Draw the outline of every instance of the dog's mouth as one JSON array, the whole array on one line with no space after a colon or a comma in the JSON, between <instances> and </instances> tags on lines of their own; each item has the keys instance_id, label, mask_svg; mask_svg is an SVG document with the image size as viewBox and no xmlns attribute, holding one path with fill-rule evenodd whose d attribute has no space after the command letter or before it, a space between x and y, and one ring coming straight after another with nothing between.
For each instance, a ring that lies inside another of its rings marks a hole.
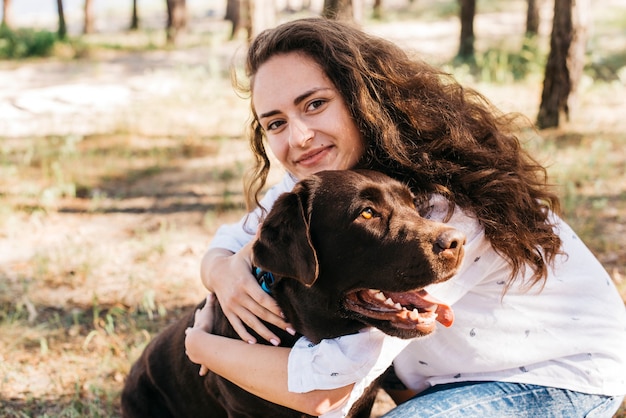
<instances>
[{"instance_id":1,"label":"dog's mouth","mask_svg":"<svg viewBox=\"0 0 626 418\"><path fill-rule=\"evenodd\" d=\"M373 289L366 289L352 292L347 295L344 302L346 308L368 318L389 322L392 327L410 331L416 331L422 334L427 334L434 331L437 321L446 327L450 327L454 320L454 314L451 308L431 295L424 289L405 292L392 292Z\"/></svg>"}]
</instances>

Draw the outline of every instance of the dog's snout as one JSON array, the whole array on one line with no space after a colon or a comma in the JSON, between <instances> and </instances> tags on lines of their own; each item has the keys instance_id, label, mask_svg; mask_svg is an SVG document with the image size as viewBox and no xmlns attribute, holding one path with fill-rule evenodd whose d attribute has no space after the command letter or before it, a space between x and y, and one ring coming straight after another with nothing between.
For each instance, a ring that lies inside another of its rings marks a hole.
<instances>
[{"instance_id":1,"label":"dog's snout","mask_svg":"<svg viewBox=\"0 0 626 418\"><path fill-rule=\"evenodd\" d=\"M434 251L437 255L447 250L450 250L450 252L457 254L465 243L466 242L466 238L464 233L456 229L448 229L440 234L436 239L434 245Z\"/></svg>"}]
</instances>

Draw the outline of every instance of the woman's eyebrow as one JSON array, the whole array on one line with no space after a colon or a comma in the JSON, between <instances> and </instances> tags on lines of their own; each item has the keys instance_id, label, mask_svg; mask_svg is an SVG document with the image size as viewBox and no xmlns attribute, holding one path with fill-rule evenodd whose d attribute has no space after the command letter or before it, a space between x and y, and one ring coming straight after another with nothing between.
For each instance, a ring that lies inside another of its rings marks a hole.
<instances>
[{"instance_id":1,"label":"woman's eyebrow","mask_svg":"<svg viewBox=\"0 0 626 418\"><path fill-rule=\"evenodd\" d=\"M266 112L259 115L258 118L259 120L265 118L272 116L276 114L281 113L277 110L271 110L273 111Z\"/></svg>"},{"instance_id":2,"label":"woman's eyebrow","mask_svg":"<svg viewBox=\"0 0 626 418\"><path fill-rule=\"evenodd\" d=\"M298 96L294 99L294 104L297 105L308 98L310 96L318 92L325 90L331 90L327 87L315 87L317 88L313 88Z\"/></svg>"},{"instance_id":3,"label":"woman's eyebrow","mask_svg":"<svg viewBox=\"0 0 626 418\"><path fill-rule=\"evenodd\" d=\"M327 90L332 90L328 87L317 87L307 91L302 94L297 96L293 101L294 105L298 105L312 95L320 91ZM281 112L278 110L273 110L271 111L265 112L259 115L259 119L261 119L272 116Z\"/></svg>"}]
</instances>

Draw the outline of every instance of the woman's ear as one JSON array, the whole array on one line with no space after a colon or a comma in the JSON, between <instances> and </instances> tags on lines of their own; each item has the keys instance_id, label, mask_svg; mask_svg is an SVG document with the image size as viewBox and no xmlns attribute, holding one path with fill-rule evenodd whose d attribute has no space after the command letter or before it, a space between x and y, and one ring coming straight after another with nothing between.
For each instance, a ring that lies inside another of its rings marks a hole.
<instances>
[{"instance_id":1,"label":"woman's ear","mask_svg":"<svg viewBox=\"0 0 626 418\"><path fill-rule=\"evenodd\" d=\"M309 227L310 216L308 201L309 193L308 188L299 183L292 192L282 194L276 201L273 207L261 225L257 240L253 246L253 261L256 266L275 275L293 278L308 286L312 285L317 278L319 269L316 251L312 245Z\"/></svg>"}]
</instances>

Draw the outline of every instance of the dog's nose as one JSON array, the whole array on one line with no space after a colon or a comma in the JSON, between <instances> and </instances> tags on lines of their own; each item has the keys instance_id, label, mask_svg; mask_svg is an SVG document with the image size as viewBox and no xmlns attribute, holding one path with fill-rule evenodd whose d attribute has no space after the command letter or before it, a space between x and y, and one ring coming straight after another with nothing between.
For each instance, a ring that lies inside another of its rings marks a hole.
<instances>
[{"instance_id":1,"label":"dog's nose","mask_svg":"<svg viewBox=\"0 0 626 418\"><path fill-rule=\"evenodd\" d=\"M434 250L435 254L440 254L449 249L453 254L457 254L465 243L466 242L466 238L464 233L456 229L451 228L446 230L440 234L435 241L434 246Z\"/></svg>"}]
</instances>

